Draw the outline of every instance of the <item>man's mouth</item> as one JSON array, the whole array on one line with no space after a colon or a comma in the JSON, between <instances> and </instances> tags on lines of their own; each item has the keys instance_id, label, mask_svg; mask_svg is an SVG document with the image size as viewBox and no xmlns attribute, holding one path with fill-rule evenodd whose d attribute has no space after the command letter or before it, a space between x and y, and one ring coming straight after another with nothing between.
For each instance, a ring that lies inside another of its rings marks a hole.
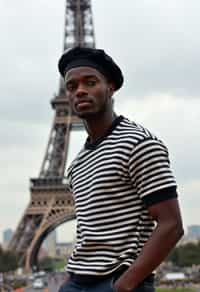
<instances>
[{"instance_id":1,"label":"man's mouth","mask_svg":"<svg viewBox=\"0 0 200 292\"><path fill-rule=\"evenodd\" d=\"M75 105L75 106L78 110L83 109L87 107L91 106L91 101L87 100L82 100L78 101Z\"/></svg>"}]
</instances>

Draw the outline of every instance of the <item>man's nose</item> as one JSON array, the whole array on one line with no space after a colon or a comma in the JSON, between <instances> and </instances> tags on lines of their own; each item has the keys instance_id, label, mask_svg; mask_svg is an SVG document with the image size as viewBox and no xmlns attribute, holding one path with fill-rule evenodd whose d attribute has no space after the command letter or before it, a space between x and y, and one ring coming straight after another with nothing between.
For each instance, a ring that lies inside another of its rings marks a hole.
<instances>
[{"instance_id":1,"label":"man's nose","mask_svg":"<svg viewBox=\"0 0 200 292\"><path fill-rule=\"evenodd\" d=\"M85 96L89 94L88 93L84 85L80 84L77 88L76 92L76 96L79 97Z\"/></svg>"}]
</instances>

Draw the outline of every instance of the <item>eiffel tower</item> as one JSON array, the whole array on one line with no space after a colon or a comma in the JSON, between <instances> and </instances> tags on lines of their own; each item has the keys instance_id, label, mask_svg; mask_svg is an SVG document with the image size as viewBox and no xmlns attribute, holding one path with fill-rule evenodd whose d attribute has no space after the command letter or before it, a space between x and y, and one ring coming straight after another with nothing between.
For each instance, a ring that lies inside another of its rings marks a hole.
<instances>
[{"instance_id":1,"label":"eiffel tower","mask_svg":"<svg viewBox=\"0 0 200 292\"><path fill-rule=\"evenodd\" d=\"M16 251L19 255L20 260L19 264L24 267L26 271L30 271L33 267L37 267L37 257L41 244L50 232L63 223L75 218L74 204L73 197L69 190L67 182L64 176L65 169L68 153L68 149L70 138L70 133L72 130L81 129L83 126L81 122L70 109L68 101L65 95L63 80L60 79L58 96L57 94L51 102L52 107L55 111L54 118L48 142L47 147L38 177L30 180L31 185L30 188L31 196L30 201L22 217L9 245L9 249ZM90 0L66 0L65 5L64 49L64 51L75 46L88 47L95 47L95 43L92 12Z\"/></svg>"}]
</instances>

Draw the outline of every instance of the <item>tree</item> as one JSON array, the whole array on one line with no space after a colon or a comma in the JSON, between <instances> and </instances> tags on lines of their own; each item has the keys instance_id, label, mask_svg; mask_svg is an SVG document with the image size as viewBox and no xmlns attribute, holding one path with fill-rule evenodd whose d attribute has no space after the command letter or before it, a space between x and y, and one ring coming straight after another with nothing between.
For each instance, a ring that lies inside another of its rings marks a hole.
<instances>
[{"instance_id":1,"label":"tree","mask_svg":"<svg viewBox=\"0 0 200 292\"><path fill-rule=\"evenodd\" d=\"M197 243L190 243L180 246L177 247L173 249L168 258L168 260L172 261L175 265L183 267L184 266L200 265L200 241Z\"/></svg>"},{"instance_id":2,"label":"tree","mask_svg":"<svg viewBox=\"0 0 200 292\"><path fill-rule=\"evenodd\" d=\"M18 266L18 259L17 254L12 251L4 251L0 245L0 271L1 273L5 273L7 272L16 270Z\"/></svg>"},{"instance_id":3,"label":"tree","mask_svg":"<svg viewBox=\"0 0 200 292\"><path fill-rule=\"evenodd\" d=\"M56 268L55 267L54 259L50 257L46 257L42 258L39 262L39 269L42 270L48 271L52 271Z\"/></svg>"}]
</instances>

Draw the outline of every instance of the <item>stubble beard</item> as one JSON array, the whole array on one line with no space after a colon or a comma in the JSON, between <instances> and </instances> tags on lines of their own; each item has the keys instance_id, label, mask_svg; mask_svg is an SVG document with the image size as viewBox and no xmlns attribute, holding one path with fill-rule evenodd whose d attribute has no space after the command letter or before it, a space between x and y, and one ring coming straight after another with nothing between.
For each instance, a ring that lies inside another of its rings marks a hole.
<instances>
[{"instance_id":1,"label":"stubble beard","mask_svg":"<svg viewBox=\"0 0 200 292\"><path fill-rule=\"evenodd\" d=\"M104 105L103 103L101 107L101 108L97 109L99 110L93 111L88 111L80 113L75 111L75 113L79 118L88 121L86 120L91 120L98 119L98 117L102 117L108 110L109 106L109 100L105 99Z\"/></svg>"}]
</instances>

